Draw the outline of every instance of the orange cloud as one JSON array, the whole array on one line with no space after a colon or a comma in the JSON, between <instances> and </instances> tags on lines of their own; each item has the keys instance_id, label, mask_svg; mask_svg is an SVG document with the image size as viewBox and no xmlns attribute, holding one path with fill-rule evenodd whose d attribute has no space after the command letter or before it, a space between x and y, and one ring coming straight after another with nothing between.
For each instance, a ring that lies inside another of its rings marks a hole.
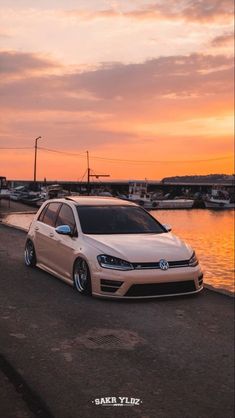
<instances>
[{"instance_id":1,"label":"orange cloud","mask_svg":"<svg viewBox=\"0 0 235 418\"><path fill-rule=\"evenodd\" d=\"M222 55L216 56L197 54L160 58L147 61L143 63L126 65L114 63L91 70L60 75L37 75L26 76L24 70L30 62L32 72L39 65L45 65L37 57L15 56L13 60L5 53L5 68L9 65L12 72L17 72L17 67L22 75L20 79L10 78L0 88L1 125L0 136L0 147L33 147L35 137L41 135L40 147L51 148L73 152L82 152L85 156L72 156L54 153L44 150L39 150L39 178L64 179L79 179L86 169L85 150L90 149L92 166L96 172L105 170L114 178L160 178L168 175L193 174L203 174L222 171L227 173L232 171L233 131L231 124L233 109L233 59ZM1 168L8 177L30 178L32 170L33 149L18 151L14 154L2 150L0 158ZM157 160L156 164L142 164L92 159L92 155L99 157L135 160ZM197 163L191 163L193 159L201 160ZM11 160L11 165L7 159L6 154Z\"/></svg>"},{"instance_id":2,"label":"orange cloud","mask_svg":"<svg viewBox=\"0 0 235 418\"><path fill-rule=\"evenodd\" d=\"M38 56L38 55L30 53L26 53L15 51L0 51L0 59L1 63L0 72L5 74L24 73L27 71L40 70L47 68L53 68L57 65L55 63L47 59Z\"/></svg>"},{"instance_id":3,"label":"orange cloud","mask_svg":"<svg viewBox=\"0 0 235 418\"><path fill-rule=\"evenodd\" d=\"M230 32L229 33L225 33L222 35L216 37L211 41L212 46L218 47L229 46L234 46L234 33Z\"/></svg>"},{"instance_id":4,"label":"orange cloud","mask_svg":"<svg viewBox=\"0 0 235 418\"><path fill-rule=\"evenodd\" d=\"M75 17L81 20L87 20L107 18L126 18L140 20L150 20L169 19L178 20L183 19L189 21L196 21L204 23L216 20L225 21L232 19L234 11L232 2L229 0L222 0L218 1L210 0L204 0L188 2L187 0L178 0L177 2L174 0L163 0L142 7L138 9L126 10L117 7L113 8L93 11L77 9L73 10L66 10L61 14L68 16Z\"/></svg>"}]
</instances>

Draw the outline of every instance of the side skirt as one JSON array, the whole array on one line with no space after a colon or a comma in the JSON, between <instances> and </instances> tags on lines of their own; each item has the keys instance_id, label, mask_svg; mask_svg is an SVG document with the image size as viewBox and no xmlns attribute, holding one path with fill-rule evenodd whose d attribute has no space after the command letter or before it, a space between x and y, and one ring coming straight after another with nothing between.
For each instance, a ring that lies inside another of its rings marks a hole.
<instances>
[{"instance_id":1,"label":"side skirt","mask_svg":"<svg viewBox=\"0 0 235 418\"><path fill-rule=\"evenodd\" d=\"M48 267L41 263L37 263L36 266L41 269L52 275L68 284L71 286L73 286L73 282L72 280L65 277L59 274L52 269L48 268Z\"/></svg>"}]
</instances>

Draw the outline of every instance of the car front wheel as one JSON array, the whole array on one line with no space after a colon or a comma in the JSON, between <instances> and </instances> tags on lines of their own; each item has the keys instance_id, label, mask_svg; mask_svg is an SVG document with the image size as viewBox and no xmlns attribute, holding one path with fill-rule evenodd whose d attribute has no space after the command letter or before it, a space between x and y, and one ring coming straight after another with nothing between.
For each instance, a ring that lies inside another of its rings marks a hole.
<instances>
[{"instance_id":1,"label":"car front wheel","mask_svg":"<svg viewBox=\"0 0 235 418\"><path fill-rule=\"evenodd\" d=\"M90 273L88 265L84 259L80 258L78 258L75 262L73 272L73 281L75 289L80 293L88 295L92 294L91 293L91 282Z\"/></svg>"},{"instance_id":2,"label":"car front wheel","mask_svg":"<svg viewBox=\"0 0 235 418\"><path fill-rule=\"evenodd\" d=\"M32 241L28 239L25 245L24 258L26 266L31 267L35 267L36 265L36 255L34 246Z\"/></svg>"}]
</instances>

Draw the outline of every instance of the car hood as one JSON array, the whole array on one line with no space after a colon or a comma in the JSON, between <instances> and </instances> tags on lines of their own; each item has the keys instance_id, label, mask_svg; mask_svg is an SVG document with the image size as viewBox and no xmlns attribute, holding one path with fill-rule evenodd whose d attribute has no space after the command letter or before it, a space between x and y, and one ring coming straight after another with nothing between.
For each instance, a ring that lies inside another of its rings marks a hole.
<instances>
[{"instance_id":1,"label":"car hood","mask_svg":"<svg viewBox=\"0 0 235 418\"><path fill-rule=\"evenodd\" d=\"M111 255L132 262L157 262L161 259L165 259L169 261L186 260L190 258L192 254L192 250L190 246L185 243L172 233L164 233L160 234L132 234L102 235L84 235L84 240L98 250L102 254Z\"/></svg>"}]
</instances>

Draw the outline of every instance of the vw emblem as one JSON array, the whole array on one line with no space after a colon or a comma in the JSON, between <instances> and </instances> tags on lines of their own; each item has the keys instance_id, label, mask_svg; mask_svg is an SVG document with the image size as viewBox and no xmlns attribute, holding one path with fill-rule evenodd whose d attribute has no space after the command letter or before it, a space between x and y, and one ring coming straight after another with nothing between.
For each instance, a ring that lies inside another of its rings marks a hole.
<instances>
[{"instance_id":1,"label":"vw emblem","mask_svg":"<svg viewBox=\"0 0 235 418\"><path fill-rule=\"evenodd\" d=\"M167 270L169 268L169 264L166 260L162 259L159 261L159 265L160 269L165 270Z\"/></svg>"}]
</instances>

